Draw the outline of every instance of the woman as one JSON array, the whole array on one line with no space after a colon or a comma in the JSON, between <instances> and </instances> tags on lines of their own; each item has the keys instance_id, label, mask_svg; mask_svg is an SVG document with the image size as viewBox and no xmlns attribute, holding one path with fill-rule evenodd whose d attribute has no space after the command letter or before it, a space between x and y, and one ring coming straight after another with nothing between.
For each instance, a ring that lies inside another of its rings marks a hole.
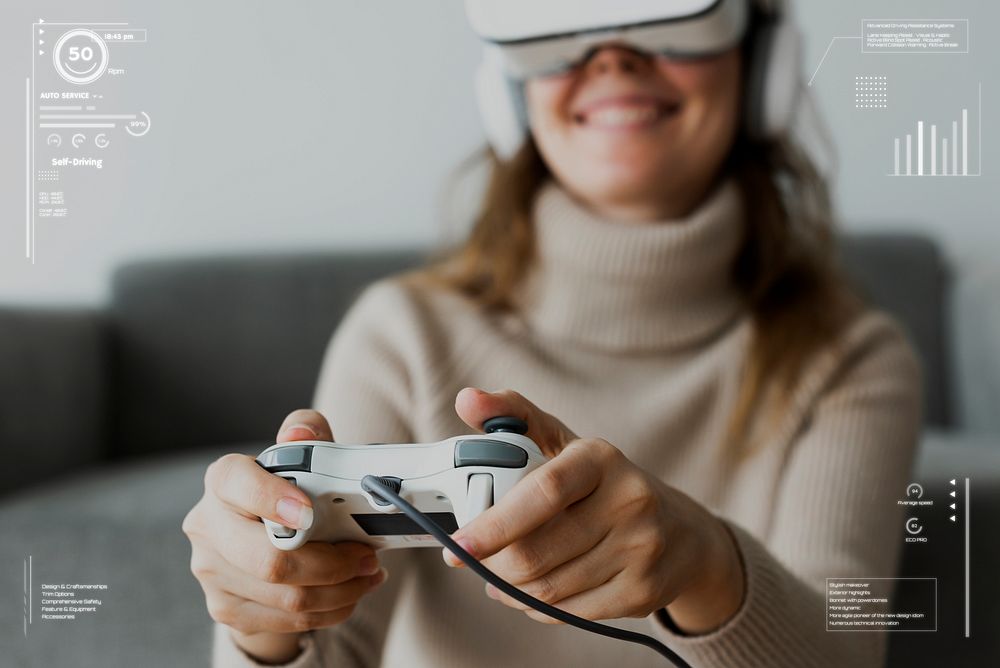
<instances>
[{"instance_id":1,"label":"woman","mask_svg":"<svg viewBox=\"0 0 1000 668\"><path fill-rule=\"evenodd\" d=\"M655 635L696 666L877 666L883 655L882 635L826 632L825 578L893 576L902 522L894 503L910 471L919 421L919 373L913 354L893 322L853 299L832 266L825 189L801 153L778 141L755 141L743 132L741 90L748 55L740 47L710 58L677 62L604 44L568 73L529 81L525 91L532 136L511 161L497 162L478 222L464 247L429 269L378 283L365 292L338 330L324 359L313 409L293 411L281 426L277 441L428 442L476 429L497 414L522 417L550 461L454 537L496 573L535 596L578 615ZM287 663L296 666L660 665L650 650L563 627L501 594L433 549L376 553L361 544L311 544L288 554L271 547L257 518L305 528L313 521L307 495L240 455L228 455L208 468L205 495L184 521L193 546L192 564L217 625L215 661L220 667Z\"/></svg>"}]
</instances>

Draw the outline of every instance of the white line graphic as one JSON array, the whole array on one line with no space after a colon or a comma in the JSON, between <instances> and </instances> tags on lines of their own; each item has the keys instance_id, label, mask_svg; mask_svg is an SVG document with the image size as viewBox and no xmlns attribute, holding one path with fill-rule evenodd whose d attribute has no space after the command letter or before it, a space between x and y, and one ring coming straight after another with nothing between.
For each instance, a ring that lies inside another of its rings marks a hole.
<instances>
[{"instance_id":1,"label":"white line graphic","mask_svg":"<svg viewBox=\"0 0 1000 668\"><path fill-rule=\"evenodd\" d=\"M32 120L31 103L31 80L30 77L26 79L26 235L25 239L26 247L26 259L31 257L30 239L31 237L31 213L32 209L31 190L32 179L31 170L31 124Z\"/></svg>"},{"instance_id":2,"label":"white line graphic","mask_svg":"<svg viewBox=\"0 0 1000 668\"><path fill-rule=\"evenodd\" d=\"M138 116L135 114L111 114L107 115L85 114L40 114L39 119L92 119L96 120L105 119L134 119Z\"/></svg>"},{"instance_id":3,"label":"white line graphic","mask_svg":"<svg viewBox=\"0 0 1000 668\"><path fill-rule=\"evenodd\" d=\"M40 123L39 128L113 128L117 126L113 123Z\"/></svg>"},{"instance_id":4,"label":"white line graphic","mask_svg":"<svg viewBox=\"0 0 1000 668\"><path fill-rule=\"evenodd\" d=\"M831 40L828 46L807 85L811 87L823 64L836 40L852 40L854 39L861 40L862 36L834 36Z\"/></svg>"}]
</instances>

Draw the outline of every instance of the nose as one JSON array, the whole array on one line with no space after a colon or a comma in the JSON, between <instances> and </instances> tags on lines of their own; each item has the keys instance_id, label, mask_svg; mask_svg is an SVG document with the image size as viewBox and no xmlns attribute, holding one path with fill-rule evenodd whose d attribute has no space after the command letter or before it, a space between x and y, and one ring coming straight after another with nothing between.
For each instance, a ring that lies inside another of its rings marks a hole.
<instances>
[{"instance_id":1,"label":"nose","mask_svg":"<svg viewBox=\"0 0 1000 668\"><path fill-rule=\"evenodd\" d=\"M624 73L638 74L644 71L649 65L649 58L644 54L622 45L606 45L595 48L588 56L584 64L585 72L590 75L598 75L616 71Z\"/></svg>"}]
</instances>

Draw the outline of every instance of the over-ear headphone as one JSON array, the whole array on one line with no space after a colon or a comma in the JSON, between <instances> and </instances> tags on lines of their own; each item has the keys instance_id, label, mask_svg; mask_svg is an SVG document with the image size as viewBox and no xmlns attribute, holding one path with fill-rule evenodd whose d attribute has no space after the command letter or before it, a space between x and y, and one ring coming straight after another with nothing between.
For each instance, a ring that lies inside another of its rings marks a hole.
<instances>
[{"instance_id":1,"label":"over-ear headphone","mask_svg":"<svg viewBox=\"0 0 1000 668\"><path fill-rule=\"evenodd\" d=\"M782 10L782 2L755 2L756 7L752 15L749 36L750 40L745 118L747 132L752 139L765 140L782 136L790 130L804 87L802 68L802 36L796 25Z\"/></svg>"},{"instance_id":2,"label":"over-ear headphone","mask_svg":"<svg viewBox=\"0 0 1000 668\"><path fill-rule=\"evenodd\" d=\"M747 66L747 80L744 121L747 134L753 139L764 140L783 136L789 132L804 88L804 81L801 68L802 38L797 26L787 17L781 0L752 0L754 8L748 33L750 60ZM496 47L486 45L484 49L484 57L476 75L476 94L485 132L490 145L501 160L509 159L518 151L527 136L528 120L523 98L523 84L508 77L504 70L501 56Z\"/></svg>"}]
</instances>

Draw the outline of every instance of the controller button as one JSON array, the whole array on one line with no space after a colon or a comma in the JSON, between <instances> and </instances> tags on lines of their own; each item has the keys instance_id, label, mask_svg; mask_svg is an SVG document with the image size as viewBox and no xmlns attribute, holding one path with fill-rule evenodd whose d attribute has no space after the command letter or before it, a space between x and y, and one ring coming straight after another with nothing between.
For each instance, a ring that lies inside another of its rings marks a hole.
<instances>
[{"instance_id":1,"label":"controller button","mask_svg":"<svg viewBox=\"0 0 1000 668\"><path fill-rule=\"evenodd\" d=\"M485 466L503 468L522 468L526 466L528 459L527 451L515 445L484 439L466 439L457 442L454 454L454 467L475 466Z\"/></svg>"},{"instance_id":2,"label":"controller button","mask_svg":"<svg viewBox=\"0 0 1000 668\"><path fill-rule=\"evenodd\" d=\"M273 473L290 471L311 472L311 463L313 446L295 445L288 445L263 454L258 460L265 469Z\"/></svg>"},{"instance_id":3,"label":"controller button","mask_svg":"<svg viewBox=\"0 0 1000 668\"><path fill-rule=\"evenodd\" d=\"M272 531L273 535L277 538L285 539L294 537L297 533L295 529L290 528L282 526L277 526Z\"/></svg>"}]
</instances>

